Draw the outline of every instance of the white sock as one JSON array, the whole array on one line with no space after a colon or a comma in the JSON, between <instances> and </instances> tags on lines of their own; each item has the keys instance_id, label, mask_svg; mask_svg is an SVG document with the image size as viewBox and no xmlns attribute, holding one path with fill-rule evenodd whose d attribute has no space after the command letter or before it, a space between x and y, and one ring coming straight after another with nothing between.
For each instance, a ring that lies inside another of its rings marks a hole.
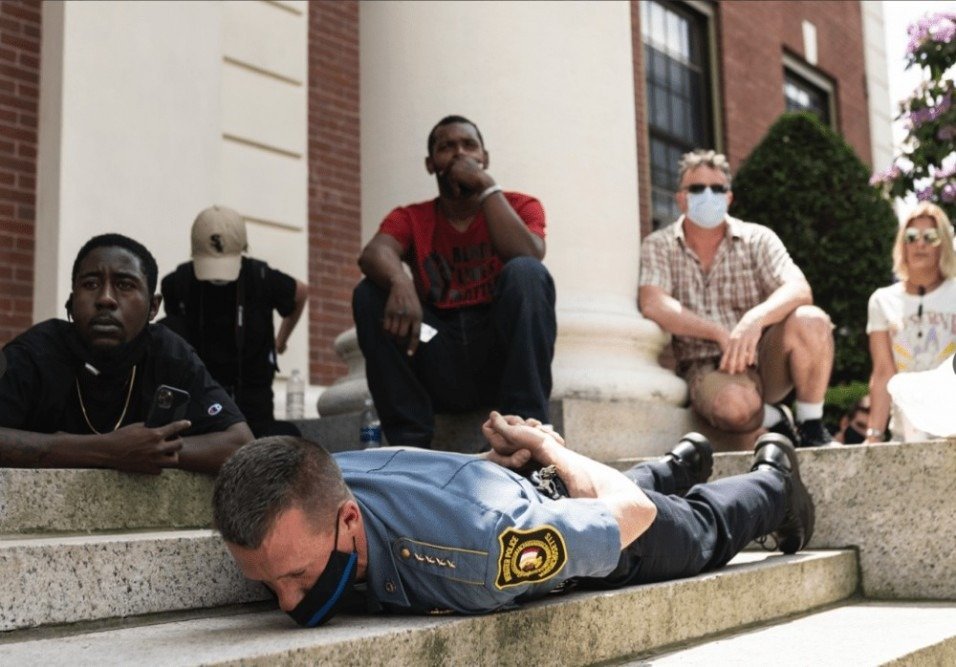
<instances>
[{"instance_id":1,"label":"white sock","mask_svg":"<svg viewBox=\"0 0 956 667\"><path fill-rule=\"evenodd\" d=\"M784 419L782 411L770 404L764 404L764 416L762 426L764 428L768 428L775 425Z\"/></svg>"},{"instance_id":2,"label":"white sock","mask_svg":"<svg viewBox=\"0 0 956 667\"><path fill-rule=\"evenodd\" d=\"M823 402L815 403L810 403L795 401L795 418L798 423L816 419L822 419L823 415Z\"/></svg>"}]
</instances>

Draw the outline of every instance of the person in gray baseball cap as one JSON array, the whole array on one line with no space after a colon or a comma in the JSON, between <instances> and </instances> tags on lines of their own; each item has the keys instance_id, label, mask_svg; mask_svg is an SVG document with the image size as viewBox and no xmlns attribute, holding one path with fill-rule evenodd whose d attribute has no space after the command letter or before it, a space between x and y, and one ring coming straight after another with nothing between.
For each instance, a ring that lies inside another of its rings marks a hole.
<instances>
[{"instance_id":1,"label":"person in gray baseball cap","mask_svg":"<svg viewBox=\"0 0 956 667\"><path fill-rule=\"evenodd\" d=\"M255 435L299 435L294 424L275 420L272 384L278 367L277 356L285 351L289 337L300 319L308 296L308 285L247 255L248 243L244 218L236 211L224 206L212 206L200 212L193 224L191 233L192 261L180 265L163 279L161 285L167 316L163 322L192 344L216 380L233 396ZM273 310L283 317L277 333L273 326Z\"/></svg>"}]
</instances>

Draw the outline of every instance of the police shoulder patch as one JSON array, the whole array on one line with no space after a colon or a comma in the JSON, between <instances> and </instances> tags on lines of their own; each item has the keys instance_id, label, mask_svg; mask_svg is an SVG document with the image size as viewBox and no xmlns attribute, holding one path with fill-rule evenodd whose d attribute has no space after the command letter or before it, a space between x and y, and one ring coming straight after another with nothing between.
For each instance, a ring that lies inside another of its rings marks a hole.
<instances>
[{"instance_id":1,"label":"police shoulder patch","mask_svg":"<svg viewBox=\"0 0 956 667\"><path fill-rule=\"evenodd\" d=\"M500 549L497 575L495 584L498 589L503 589L508 587L543 582L555 576L563 567L567 560L567 550L563 537L558 530L551 526L545 525L531 530L506 529L498 537Z\"/></svg>"}]
</instances>

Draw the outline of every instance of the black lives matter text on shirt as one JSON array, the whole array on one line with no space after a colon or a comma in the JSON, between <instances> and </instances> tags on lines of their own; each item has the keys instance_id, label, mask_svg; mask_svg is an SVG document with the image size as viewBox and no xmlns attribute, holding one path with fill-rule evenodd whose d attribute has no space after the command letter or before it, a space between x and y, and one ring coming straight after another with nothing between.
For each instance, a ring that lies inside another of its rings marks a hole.
<instances>
[{"instance_id":1,"label":"black lives matter text on shirt","mask_svg":"<svg viewBox=\"0 0 956 667\"><path fill-rule=\"evenodd\" d=\"M427 300L431 303L460 302L470 303L490 300L493 296L497 275L502 265L491 244L486 242L476 244L452 247L451 258L434 251L422 263L429 280Z\"/></svg>"}]
</instances>

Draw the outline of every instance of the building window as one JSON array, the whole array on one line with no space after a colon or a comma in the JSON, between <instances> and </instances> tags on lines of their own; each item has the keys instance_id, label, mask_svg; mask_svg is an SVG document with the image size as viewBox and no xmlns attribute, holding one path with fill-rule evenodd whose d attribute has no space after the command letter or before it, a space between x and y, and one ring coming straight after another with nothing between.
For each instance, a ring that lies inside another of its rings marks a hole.
<instances>
[{"instance_id":1,"label":"building window","mask_svg":"<svg viewBox=\"0 0 956 667\"><path fill-rule=\"evenodd\" d=\"M681 155L693 149L713 147L713 120L709 69L708 18L686 4L666 0L648 0L640 3L647 103L648 142L651 173L651 205L652 223L654 230L673 221L680 215L673 197L678 187L678 162Z\"/></svg>"},{"instance_id":2,"label":"building window","mask_svg":"<svg viewBox=\"0 0 956 667\"><path fill-rule=\"evenodd\" d=\"M830 124L828 96L825 92L794 73L787 71L785 73L784 92L787 111L807 111L817 116L826 125Z\"/></svg>"},{"instance_id":3,"label":"building window","mask_svg":"<svg viewBox=\"0 0 956 667\"><path fill-rule=\"evenodd\" d=\"M834 86L827 78L805 63L789 55L784 56L784 96L786 111L801 111L813 113L823 124L834 128Z\"/></svg>"}]
</instances>

